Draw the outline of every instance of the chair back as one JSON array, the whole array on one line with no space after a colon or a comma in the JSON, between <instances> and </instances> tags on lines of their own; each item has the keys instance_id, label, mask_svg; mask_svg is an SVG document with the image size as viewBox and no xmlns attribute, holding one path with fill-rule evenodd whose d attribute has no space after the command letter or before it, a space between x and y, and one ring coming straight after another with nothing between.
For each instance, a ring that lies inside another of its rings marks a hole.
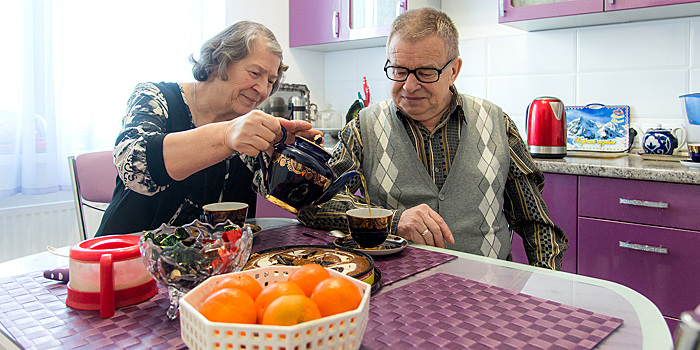
<instances>
[{"instance_id":1,"label":"chair back","mask_svg":"<svg viewBox=\"0 0 700 350\"><path fill-rule=\"evenodd\" d=\"M83 239L87 239L87 229L85 223L85 217L83 209L83 205L102 211L104 210L93 206L83 202L86 201L100 203L109 203L111 200L117 174L117 171L113 161L112 151L98 151L79 155L75 157L71 156L68 157L70 173L72 182L74 197L79 228Z\"/></svg>"}]
</instances>

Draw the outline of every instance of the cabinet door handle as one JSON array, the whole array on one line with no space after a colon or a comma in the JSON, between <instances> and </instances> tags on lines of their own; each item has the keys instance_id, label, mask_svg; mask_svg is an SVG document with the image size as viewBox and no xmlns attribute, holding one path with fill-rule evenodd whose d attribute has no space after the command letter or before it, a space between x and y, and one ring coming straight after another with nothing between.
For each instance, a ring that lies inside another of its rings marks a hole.
<instances>
[{"instance_id":1,"label":"cabinet door handle","mask_svg":"<svg viewBox=\"0 0 700 350\"><path fill-rule=\"evenodd\" d=\"M338 11L334 11L333 13L332 24L332 31L334 38L339 38L339 13Z\"/></svg>"},{"instance_id":2,"label":"cabinet door handle","mask_svg":"<svg viewBox=\"0 0 700 350\"><path fill-rule=\"evenodd\" d=\"M628 205L639 206L655 208L660 208L665 209L669 207L669 204L664 202L657 202L638 200L619 198L619 203L622 204Z\"/></svg>"},{"instance_id":3,"label":"cabinet door handle","mask_svg":"<svg viewBox=\"0 0 700 350\"><path fill-rule=\"evenodd\" d=\"M608 3L611 4L615 4L615 0L608 0Z\"/></svg>"},{"instance_id":4,"label":"cabinet door handle","mask_svg":"<svg viewBox=\"0 0 700 350\"><path fill-rule=\"evenodd\" d=\"M650 252L662 254L668 254L668 248L661 247L657 247L646 245L619 241L619 245L620 247L630 249Z\"/></svg>"},{"instance_id":5,"label":"cabinet door handle","mask_svg":"<svg viewBox=\"0 0 700 350\"><path fill-rule=\"evenodd\" d=\"M397 2L396 11L396 15L397 17L403 13L407 11L407 0L398 0Z\"/></svg>"},{"instance_id":6,"label":"cabinet door handle","mask_svg":"<svg viewBox=\"0 0 700 350\"><path fill-rule=\"evenodd\" d=\"M498 2L499 6L499 13L500 17L504 17L505 15L505 8L506 4L505 2L510 0L503 0Z\"/></svg>"}]
</instances>

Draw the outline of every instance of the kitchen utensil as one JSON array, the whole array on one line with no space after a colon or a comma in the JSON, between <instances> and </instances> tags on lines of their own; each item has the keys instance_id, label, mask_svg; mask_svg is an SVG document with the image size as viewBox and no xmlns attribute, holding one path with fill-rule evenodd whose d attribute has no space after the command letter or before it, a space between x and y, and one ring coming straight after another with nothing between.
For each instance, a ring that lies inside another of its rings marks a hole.
<instances>
[{"instance_id":1,"label":"kitchen utensil","mask_svg":"<svg viewBox=\"0 0 700 350\"><path fill-rule=\"evenodd\" d=\"M700 93L693 93L680 96L682 107L682 111L684 116L683 123L686 133L686 141L689 143L700 143Z\"/></svg>"},{"instance_id":2,"label":"kitchen utensil","mask_svg":"<svg viewBox=\"0 0 700 350\"><path fill-rule=\"evenodd\" d=\"M559 98L545 96L536 98L526 109L526 129L528 149L533 157L546 158L561 158L565 157L567 152L566 133L566 114L563 102Z\"/></svg>"},{"instance_id":3,"label":"kitchen utensil","mask_svg":"<svg viewBox=\"0 0 700 350\"><path fill-rule=\"evenodd\" d=\"M139 235L115 235L90 239L80 242L71 248L69 261L70 281L68 282L66 303L69 307L82 310L100 310L100 318L108 318L114 315L116 308L133 305L149 299L155 295L158 290L156 282L149 274L141 259L141 255L139 251Z\"/></svg>"},{"instance_id":4,"label":"kitchen utensil","mask_svg":"<svg viewBox=\"0 0 700 350\"><path fill-rule=\"evenodd\" d=\"M631 146L633 138L637 135L637 131L629 127L629 115L630 107L625 105L606 105L598 103L594 103L583 106L569 106L565 107L567 124L567 151L601 152L612 153L628 152Z\"/></svg>"},{"instance_id":5,"label":"kitchen utensil","mask_svg":"<svg viewBox=\"0 0 700 350\"><path fill-rule=\"evenodd\" d=\"M228 221L213 226L196 220L189 224L178 227L163 224L155 230L145 232L140 241L140 255L147 270L159 283L168 288L170 306L166 313L169 320L178 317L179 298L208 278L215 275L239 271L243 266L249 257L253 242L253 236L250 225L243 226L238 233L238 226L231 230L232 222Z\"/></svg>"},{"instance_id":6,"label":"kitchen utensil","mask_svg":"<svg viewBox=\"0 0 700 350\"><path fill-rule=\"evenodd\" d=\"M361 99L357 99L359 100L355 100L349 109L346 114L346 123L349 122L356 117L359 113L364 107L363 103Z\"/></svg>"},{"instance_id":7,"label":"kitchen utensil","mask_svg":"<svg viewBox=\"0 0 700 350\"><path fill-rule=\"evenodd\" d=\"M368 209L370 208L358 208L346 211L346 217L350 234L355 242L361 247L366 249L379 247L387 238L391 227L394 211L386 209L378 208Z\"/></svg>"},{"instance_id":8,"label":"kitchen utensil","mask_svg":"<svg viewBox=\"0 0 700 350\"><path fill-rule=\"evenodd\" d=\"M249 206L247 203L239 202L220 202L218 203L213 203L207 204L202 207L203 211L200 221L213 225L219 224L229 220L233 223L240 226L246 225L244 224Z\"/></svg>"},{"instance_id":9,"label":"kitchen utensil","mask_svg":"<svg viewBox=\"0 0 700 350\"><path fill-rule=\"evenodd\" d=\"M642 139L642 146L645 153L652 154L663 154L668 155L673 154L674 150L681 147L685 144L685 131L681 126L673 129L664 129L660 124L655 128L651 128L646 131Z\"/></svg>"},{"instance_id":10,"label":"kitchen utensil","mask_svg":"<svg viewBox=\"0 0 700 350\"><path fill-rule=\"evenodd\" d=\"M696 162L700 162L700 144L688 144L688 154L691 161Z\"/></svg>"},{"instance_id":11,"label":"kitchen utensil","mask_svg":"<svg viewBox=\"0 0 700 350\"><path fill-rule=\"evenodd\" d=\"M263 179L267 183L269 192L264 198L294 214L309 206L326 202L336 194L355 176L360 174L356 171L349 171L336 178L333 172L327 163L332 155L319 144L322 139L319 135L313 142L303 137L296 136L294 145L288 145L281 141L275 144L275 149L268 166L266 166L262 153L258 156L263 174ZM283 136L282 140L286 139L287 131L282 127Z\"/></svg>"},{"instance_id":12,"label":"kitchen utensil","mask_svg":"<svg viewBox=\"0 0 700 350\"><path fill-rule=\"evenodd\" d=\"M335 270L326 268L332 277L346 278L359 288L363 296L359 307L355 310L290 326L277 326L211 322L201 315L197 310L221 280L229 275L212 277L185 295L180 303L182 314L180 319L182 340L189 348L198 349L232 348L261 349L265 348L278 349L304 349L308 348L321 349L359 349L368 319L371 290L372 285L347 276ZM239 272L234 275L248 275L254 278L263 286L276 282L287 280L288 276L298 268L297 266L281 266L277 265Z\"/></svg>"},{"instance_id":13,"label":"kitchen utensil","mask_svg":"<svg viewBox=\"0 0 700 350\"><path fill-rule=\"evenodd\" d=\"M64 257L68 257L70 256L69 253L64 252L52 246L47 246L47 251L52 254L55 255Z\"/></svg>"},{"instance_id":14,"label":"kitchen utensil","mask_svg":"<svg viewBox=\"0 0 700 350\"><path fill-rule=\"evenodd\" d=\"M287 118L289 117L288 109L287 104L282 97L270 97L263 107L263 111L276 117Z\"/></svg>"},{"instance_id":15,"label":"kitchen utensil","mask_svg":"<svg viewBox=\"0 0 700 350\"><path fill-rule=\"evenodd\" d=\"M311 121L307 119L306 107L304 102L301 97L297 96L293 96L289 98L287 107L289 111L289 115L288 119L293 120L300 120Z\"/></svg>"},{"instance_id":16,"label":"kitchen utensil","mask_svg":"<svg viewBox=\"0 0 700 350\"><path fill-rule=\"evenodd\" d=\"M351 237L337 238L332 242L337 246L347 248L363 252L371 256L378 256L389 255L397 253L404 249L408 245L408 241L401 237L393 235L388 235L387 239L379 246L375 248L370 248L366 249L359 246Z\"/></svg>"},{"instance_id":17,"label":"kitchen utensil","mask_svg":"<svg viewBox=\"0 0 700 350\"><path fill-rule=\"evenodd\" d=\"M674 350L696 350L700 349L700 305L694 310L684 311L680 317L681 322L679 322L675 330L673 338L674 342Z\"/></svg>"},{"instance_id":18,"label":"kitchen utensil","mask_svg":"<svg viewBox=\"0 0 700 350\"><path fill-rule=\"evenodd\" d=\"M55 280L63 282L69 282L69 269L65 268L57 268L59 269L55 269L45 270L43 273L44 278Z\"/></svg>"},{"instance_id":19,"label":"kitchen utensil","mask_svg":"<svg viewBox=\"0 0 700 350\"><path fill-rule=\"evenodd\" d=\"M369 87L367 83L367 78L365 77L363 77L363 90L365 95L364 102L364 107L368 107L371 102L371 97Z\"/></svg>"}]
</instances>

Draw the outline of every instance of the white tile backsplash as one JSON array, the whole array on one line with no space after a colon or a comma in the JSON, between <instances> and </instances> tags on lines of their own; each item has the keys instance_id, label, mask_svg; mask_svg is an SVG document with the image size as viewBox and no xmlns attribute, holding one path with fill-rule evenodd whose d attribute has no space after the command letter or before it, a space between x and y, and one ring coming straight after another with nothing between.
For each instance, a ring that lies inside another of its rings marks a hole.
<instances>
[{"instance_id":1,"label":"white tile backsplash","mask_svg":"<svg viewBox=\"0 0 700 350\"><path fill-rule=\"evenodd\" d=\"M691 69L690 74L690 87L688 91L686 92L690 93L693 93L700 92L700 68L695 68L697 69Z\"/></svg>"},{"instance_id":2,"label":"white tile backsplash","mask_svg":"<svg viewBox=\"0 0 700 350\"><path fill-rule=\"evenodd\" d=\"M597 103L630 105L632 109L631 117L633 122L636 117L662 116L666 118L673 118L678 116L678 96L684 93L688 84L688 70L646 70L644 71L632 71L585 73L578 74L577 95L576 101L580 104Z\"/></svg>"},{"instance_id":3,"label":"white tile backsplash","mask_svg":"<svg viewBox=\"0 0 700 350\"><path fill-rule=\"evenodd\" d=\"M460 77L484 76L487 74L487 61L486 59L487 39L474 39L472 40L465 40L459 43L460 56L463 61L463 63L460 74Z\"/></svg>"},{"instance_id":4,"label":"white tile backsplash","mask_svg":"<svg viewBox=\"0 0 700 350\"><path fill-rule=\"evenodd\" d=\"M700 18L690 20L690 64L691 68L700 68Z\"/></svg>"},{"instance_id":5,"label":"white tile backsplash","mask_svg":"<svg viewBox=\"0 0 700 350\"><path fill-rule=\"evenodd\" d=\"M536 98L542 96L553 96L559 98L567 105L574 104L575 98L574 88L575 86L575 74L570 74L529 75L494 77L488 77L488 99L498 105L511 117L524 117L527 106ZM524 132L523 128L520 132Z\"/></svg>"},{"instance_id":6,"label":"white tile backsplash","mask_svg":"<svg viewBox=\"0 0 700 350\"><path fill-rule=\"evenodd\" d=\"M688 68L689 35L687 18L677 20L670 20L652 21L584 28L578 29L578 66L579 72L611 71L624 70L637 70L641 68L656 68L660 69L675 68Z\"/></svg>"},{"instance_id":7,"label":"white tile backsplash","mask_svg":"<svg viewBox=\"0 0 700 350\"><path fill-rule=\"evenodd\" d=\"M530 33L522 35L492 38L488 40L489 75L509 75L532 74L567 73L575 71L576 57L575 30L556 30L542 32Z\"/></svg>"}]
</instances>

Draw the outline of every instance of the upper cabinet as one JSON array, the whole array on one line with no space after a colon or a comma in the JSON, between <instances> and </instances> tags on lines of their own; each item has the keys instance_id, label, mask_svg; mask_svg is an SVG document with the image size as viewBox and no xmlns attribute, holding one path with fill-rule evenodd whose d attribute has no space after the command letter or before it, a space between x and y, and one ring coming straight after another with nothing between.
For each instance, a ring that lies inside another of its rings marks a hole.
<instances>
[{"instance_id":1,"label":"upper cabinet","mask_svg":"<svg viewBox=\"0 0 700 350\"><path fill-rule=\"evenodd\" d=\"M657 19L693 16L700 15L700 0L499 0L499 23L530 31L619 23Z\"/></svg>"},{"instance_id":2,"label":"upper cabinet","mask_svg":"<svg viewBox=\"0 0 700 350\"><path fill-rule=\"evenodd\" d=\"M289 4L290 24L290 47L303 47L321 51L344 50L364 47L383 46L394 18L408 9L428 6L440 8L440 0L290 0Z\"/></svg>"}]
</instances>

